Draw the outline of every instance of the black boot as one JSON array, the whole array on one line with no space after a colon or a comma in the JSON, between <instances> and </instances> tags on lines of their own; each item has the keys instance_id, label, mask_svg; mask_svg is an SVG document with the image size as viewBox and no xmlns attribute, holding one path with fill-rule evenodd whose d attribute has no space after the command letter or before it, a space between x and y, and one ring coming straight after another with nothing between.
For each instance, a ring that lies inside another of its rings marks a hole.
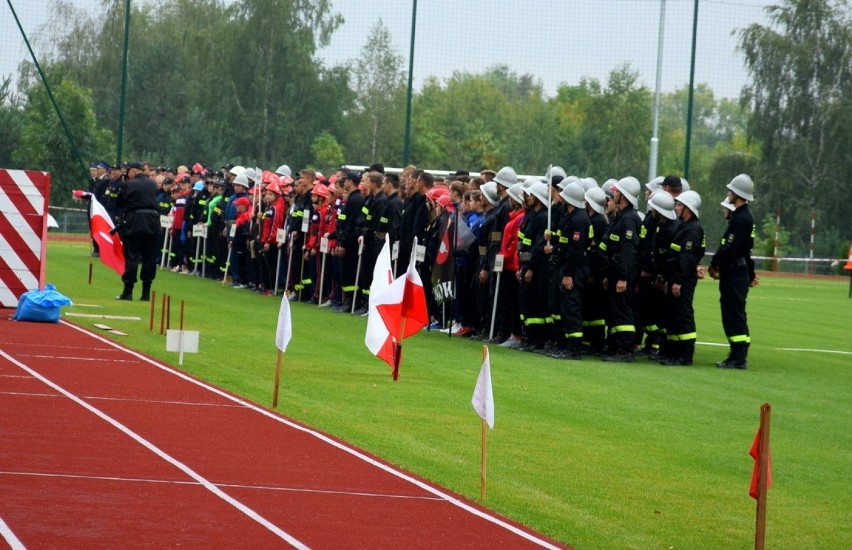
<instances>
[{"instance_id":1,"label":"black boot","mask_svg":"<svg viewBox=\"0 0 852 550\"><path fill-rule=\"evenodd\" d=\"M747 358L749 343L731 343L731 349L729 357L725 361L717 362L716 366L720 368L731 369L738 369L742 370L747 369L748 365Z\"/></svg>"},{"instance_id":2,"label":"black boot","mask_svg":"<svg viewBox=\"0 0 852 550\"><path fill-rule=\"evenodd\" d=\"M134 283L124 283L124 287L122 293L116 297L116 300L132 300L132 292L134 287Z\"/></svg>"},{"instance_id":3,"label":"black boot","mask_svg":"<svg viewBox=\"0 0 852 550\"><path fill-rule=\"evenodd\" d=\"M140 298L141 301L149 301L150 299L151 282L143 282L142 291Z\"/></svg>"}]
</instances>

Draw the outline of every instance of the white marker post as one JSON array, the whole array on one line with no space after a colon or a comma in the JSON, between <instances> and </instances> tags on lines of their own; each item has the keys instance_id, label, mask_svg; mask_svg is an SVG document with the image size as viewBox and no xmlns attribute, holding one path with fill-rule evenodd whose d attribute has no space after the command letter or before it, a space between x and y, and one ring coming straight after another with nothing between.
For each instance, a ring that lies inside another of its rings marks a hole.
<instances>
[{"instance_id":1,"label":"white marker post","mask_svg":"<svg viewBox=\"0 0 852 550\"><path fill-rule=\"evenodd\" d=\"M183 366L183 353L198 353L199 331L191 331L167 329L166 351L179 353L179 365Z\"/></svg>"}]
</instances>

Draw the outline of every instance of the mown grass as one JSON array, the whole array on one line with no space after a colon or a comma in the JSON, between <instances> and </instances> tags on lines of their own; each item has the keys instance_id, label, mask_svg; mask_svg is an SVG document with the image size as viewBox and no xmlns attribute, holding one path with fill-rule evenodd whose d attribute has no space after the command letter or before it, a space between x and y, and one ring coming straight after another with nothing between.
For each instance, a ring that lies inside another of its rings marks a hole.
<instances>
[{"instance_id":1,"label":"mown grass","mask_svg":"<svg viewBox=\"0 0 852 550\"><path fill-rule=\"evenodd\" d=\"M667 368L641 361L631 365L606 364L600 361L562 362L541 356L491 348L497 426L489 433L488 507L578 548L747 548L753 545L755 503L746 495L752 467L748 451L757 426L761 402L772 404L773 487L769 493L767 540L768 547L835 548L852 547L852 414L849 407L852 394L852 300L847 299L847 282L766 277L750 294L748 306L753 339L749 371L724 371L711 366L725 354L725 348L699 344L693 368ZM481 344L425 331L405 342L400 381L392 382L386 365L370 355L363 343L366 320L297 303L292 306L293 338L285 356L279 410L284 414L339 437L404 468L477 501L479 494L479 420L469 403L481 360ZM274 337L279 301L190 277L159 271L154 290L172 296L172 328L176 328L179 300L185 300L185 329L200 330L200 353L185 356L182 369L269 408L276 357ZM103 307L67 307L66 312L138 315L141 321L68 318L85 327L101 321L130 334L119 342L176 365L178 355L165 352L164 337L159 336L159 299L154 334L148 332L149 304L114 301L121 281L105 267L95 263L93 284L87 285L88 249L86 244L50 243L47 278L77 303ZM715 282L700 283L695 299L700 342L723 343ZM781 351L784 347L847 352Z\"/></svg>"}]
</instances>

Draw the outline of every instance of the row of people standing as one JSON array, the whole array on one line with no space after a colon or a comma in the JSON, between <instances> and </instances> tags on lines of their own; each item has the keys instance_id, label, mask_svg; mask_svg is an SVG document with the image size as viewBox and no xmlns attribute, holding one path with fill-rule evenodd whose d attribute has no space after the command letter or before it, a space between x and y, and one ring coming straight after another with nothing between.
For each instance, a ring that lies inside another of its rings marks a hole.
<instances>
[{"instance_id":1,"label":"row of people standing","mask_svg":"<svg viewBox=\"0 0 852 550\"><path fill-rule=\"evenodd\" d=\"M408 166L400 178L377 165L362 174L342 169L328 180L308 169L286 183L289 174L245 174L228 169L229 176L212 182L214 199L218 188L233 190L223 199L222 227L215 230L225 244L210 254L221 262L211 271L232 278L234 285L272 294L277 286L295 297L344 312L365 313L374 262L386 237L395 244L394 255L398 274L404 270L412 253L417 255L421 276L427 285L447 227L464 223L477 240L468 247L453 250L456 272L452 331L511 347L545 353L558 358L577 359L590 352L610 361L633 362L637 351L668 365L691 365L697 333L692 303L706 243L700 223L701 197L684 188L685 181L674 175L646 183L647 215L637 212L642 185L633 177L607 181L601 188L590 178L569 177L557 166L547 178L529 178L522 183L510 167L472 179L461 173L439 184L431 174ZM742 174L729 184L732 205L738 211L711 266L710 275L721 279L723 323L731 343L731 355L717 365L726 368L745 368L749 338L744 306L748 287L756 282L749 256L753 227L747 212L749 178ZM429 292L432 319L441 319L441 307ZM423 249L412 248L416 236Z\"/></svg>"}]
</instances>

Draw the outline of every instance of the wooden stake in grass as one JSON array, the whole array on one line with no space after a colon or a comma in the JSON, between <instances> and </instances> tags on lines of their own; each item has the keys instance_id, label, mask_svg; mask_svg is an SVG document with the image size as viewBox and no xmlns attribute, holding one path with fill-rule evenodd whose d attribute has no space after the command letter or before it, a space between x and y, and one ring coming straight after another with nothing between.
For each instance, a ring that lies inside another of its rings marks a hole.
<instances>
[{"instance_id":1,"label":"wooden stake in grass","mask_svg":"<svg viewBox=\"0 0 852 550\"><path fill-rule=\"evenodd\" d=\"M277 407L280 383L280 378L282 367L282 363L283 353L279 348L277 355L277 360L274 381L274 389L272 406L275 408ZM284 300L288 299L285 295Z\"/></svg>"},{"instance_id":2,"label":"wooden stake in grass","mask_svg":"<svg viewBox=\"0 0 852 550\"><path fill-rule=\"evenodd\" d=\"M88 267L88 284L91 285L92 283L93 268L93 264L91 260L90 261Z\"/></svg>"},{"instance_id":3,"label":"wooden stake in grass","mask_svg":"<svg viewBox=\"0 0 852 550\"><path fill-rule=\"evenodd\" d=\"M159 334L164 336L165 326L166 302L167 296L164 292L161 299L161 308L160 325L160 329Z\"/></svg>"},{"instance_id":4,"label":"wooden stake in grass","mask_svg":"<svg viewBox=\"0 0 852 550\"><path fill-rule=\"evenodd\" d=\"M150 304L149 328L149 332L153 332L154 317L155 313L156 295L156 291L152 291L151 295Z\"/></svg>"},{"instance_id":5,"label":"wooden stake in grass","mask_svg":"<svg viewBox=\"0 0 852 550\"><path fill-rule=\"evenodd\" d=\"M170 320L171 316L170 303L170 295L166 295L166 330L170 330Z\"/></svg>"},{"instance_id":6,"label":"wooden stake in grass","mask_svg":"<svg viewBox=\"0 0 852 550\"><path fill-rule=\"evenodd\" d=\"M755 550L764 550L765 536L767 496L767 491L771 482L770 445L770 417L771 407L767 402L761 406L760 425L750 453L755 460L755 464L750 491L750 496L757 499L756 512ZM754 491L756 481L756 495Z\"/></svg>"},{"instance_id":7,"label":"wooden stake in grass","mask_svg":"<svg viewBox=\"0 0 852 550\"><path fill-rule=\"evenodd\" d=\"M285 294L282 299L280 307L276 332L275 343L278 350L277 361L274 381L273 408L277 407L281 371L282 367L282 358L292 337L292 325L289 301L285 290Z\"/></svg>"},{"instance_id":8,"label":"wooden stake in grass","mask_svg":"<svg viewBox=\"0 0 852 550\"><path fill-rule=\"evenodd\" d=\"M184 317L185 301L181 299L180 306L179 326L179 330L183 331L184 325Z\"/></svg>"}]
</instances>

